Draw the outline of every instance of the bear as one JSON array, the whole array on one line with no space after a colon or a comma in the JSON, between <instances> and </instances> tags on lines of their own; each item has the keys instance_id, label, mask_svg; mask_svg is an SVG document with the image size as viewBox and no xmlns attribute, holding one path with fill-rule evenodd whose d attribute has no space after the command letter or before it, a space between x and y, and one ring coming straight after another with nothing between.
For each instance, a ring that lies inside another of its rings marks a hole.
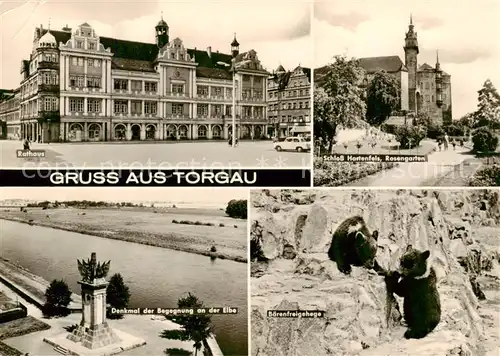
<instances>
[{"instance_id":1,"label":"bear","mask_svg":"<svg viewBox=\"0 0 500 356\"><path fill-rule=\"evenodd\" d=\"M399 296L404 298L403 307L404 318L408 327L404 335L405 339L419 339L423 338L433 331L440 322L441 312L440 296L437 287L437 280L436 273L429 260L430 254L429 250L422 252L408 245L406 251L400 259L400 270L391 272L385 277L387 288Z\"/></svg>"},{"instance_id":2,"label":"bear","mask_svg":"<svg viewBox=\"0 0 500 356\"><path fill-rule=\"evenodd\" d=\"M360 216L353 216L343 221L333 234L331 244L328 253L330 260L336 262L338 270L344 274L350 274L352 270L351 266L361 266L370 269L374 268L377 249L378 230L374 230L371 234L366 226L364 219Z\"/></svg>"}]
</instances>

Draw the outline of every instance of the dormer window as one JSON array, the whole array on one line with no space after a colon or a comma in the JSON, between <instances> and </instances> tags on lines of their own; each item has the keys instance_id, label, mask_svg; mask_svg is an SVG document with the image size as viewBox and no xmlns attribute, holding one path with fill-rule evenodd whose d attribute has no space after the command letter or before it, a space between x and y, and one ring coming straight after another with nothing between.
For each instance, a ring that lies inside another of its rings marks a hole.
<instances>
[{"instance_id":1,"label":"dormer window","mask_svg":"<svg viewBox=\"0 0 500 356\"><path fill-rule=\"evenodd\" d=\"M89 42L89 49L91 50L95 50L96 48L96 43L94 42Z\"/></svg>"},{"instance_id":2,"label":"dormer window","mask_svg":"<svg viewBox=\"0 0 500 356\"><path fill-rule=\"evenodd\" d=\"M76 41L76 48L81 48L79 49L83 48L83 41Z\"/></svg>"}]
</instances>

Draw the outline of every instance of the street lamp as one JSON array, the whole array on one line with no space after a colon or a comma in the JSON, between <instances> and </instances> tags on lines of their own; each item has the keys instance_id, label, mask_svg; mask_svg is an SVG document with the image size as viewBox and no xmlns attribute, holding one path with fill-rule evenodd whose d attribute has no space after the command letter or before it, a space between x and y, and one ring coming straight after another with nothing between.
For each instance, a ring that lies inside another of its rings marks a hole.
<instances>
[{"instance_id":1,"label":"street lamp","mask_svg":"<svg viewBox=\"0 0 500 356\"><path fill-rule=\"evenodd\" d=\"M50 123L51 125L51 119L49 119L51 118L47 119L48 125L48 131L47 129L48 134L48 138L47 142L50 143L51 129Z\"/></svg>"},{"instance_id":2,"label":"street lamp","mask_svg":"<svg viewBox=\"0 0 500 356\"><path fill-rule=\"evenodd\" d=\"M235 58L233 58L231 64L222 61L218 61L217 64L221 66L230 67L231 69L233 82L232 87L232 140L231 145L234 149L235 146L236 128L236 73L237 69L246 64L252 61L248 60L242 61L235 64Z\"/></svg>"}]
</instances>

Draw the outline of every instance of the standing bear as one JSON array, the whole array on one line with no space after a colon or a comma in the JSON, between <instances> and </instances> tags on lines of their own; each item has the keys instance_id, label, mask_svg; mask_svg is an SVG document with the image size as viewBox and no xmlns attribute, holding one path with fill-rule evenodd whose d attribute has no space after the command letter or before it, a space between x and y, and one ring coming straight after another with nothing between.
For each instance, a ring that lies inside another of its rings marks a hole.
<instances>
[{"instance_id":1,"label":"standing bear","mask_svg":"<svg viewBox=\"0 0 500 356\"><path fill-rule=\"evenodd\" d=\"M330 260L336 262L338 270L342 273L346 274L350 274L352 270L351 266L362 266L371 269L375 267L375 259L377 248L378 231L375 229L371 235L362 217L358 216L354 216L347 219L342 222L333 234L331 244L328 253Z\"/></svg>"},{"instance_id":2,"label":"standing bear","mask_svg":"<svg viewBox=\"0 0 500 356\"><path fill-rule=\"evenodd\" d=\"M405 253L400 259L400 272L395 271L388 274L385 278L386 284L391 291L404 298L403 306L404 316L408 328L403 336L408 339L419 339L424 337L432 331L440 323L441 311L440 299L437 287L437 279L435 271L428 260L430 255L430 250L422 252L413 248L412 245L408 245Z\"/></svg>"}]
</instances>

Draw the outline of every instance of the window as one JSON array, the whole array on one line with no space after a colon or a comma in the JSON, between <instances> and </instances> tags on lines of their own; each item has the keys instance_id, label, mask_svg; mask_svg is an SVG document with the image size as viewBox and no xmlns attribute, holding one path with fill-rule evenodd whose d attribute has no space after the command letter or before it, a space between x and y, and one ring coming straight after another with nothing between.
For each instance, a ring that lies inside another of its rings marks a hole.
<instances>
[{"instance_id":1,"label":"window","mask_svg":"<svg viewBox=\"0 0 500 356\"><path fill-rule=\"evenodd\" d=\"M243 106L243 116L246 117L250 117L252 114L252 110L250 106Z\"/></svg>"},{"instance_id":2,"label":"window","mask_svg":"<svg viewBox=\"0 0 500 356\"><path fill-rule=\"evenodd\" d=\"M248 99L250 99L251 95L251 90L249 89L244 89L242 93L242 96L243 100Z\"/></svg>"},{"instance_id":3,"label":"window","mask_svg":"<svg viewBox=\"0 0 500 356\"><path fill-rule=\"evenodd\" d=\"M127 114L128 112L128 104L127 100L114 100L114 113L117 114Z\"/></svg>"},{"instance_id":4,"label":"window","mask_svg":"<svg viewBox=\"0 0 500 356\"><path fill-rule=\"evenodd\" d=\"M51 109L52 111L56 111L59 110L58 99L56 98L51 98Z\"/></svg>"},{"instance_id":5,"label":"window","mask_svg":"<svg viewBox=\"0 0 500 356\"><path fill-rule=\"evenodd\" d=\"M145 89L143 89L147 92L156 92L157 90L157 83L155 82L146 82L144 83Z\"/></svg>"},{"instance_id":6,"label":"window","mask_svg":"<svg viewBox=\"0 0 500 356\"><path fill-rule=\"evenodd\" d=\"M429 95L425 95L425 101L428 102L430 101L430 96Z\"/></svg>"},{"instance_id":7,"label":"window","mask_svg":"<svg viewBox=\"0 0 500 356\"><path fill-rule=\"evenodd\" d=\"M134 91L142 91L142 81L136 80L131 80L131 90Z\"/></svg>"},{"instance_id":8,"label":"window","mask_svg":"<svg viewBox=\"0 0 500 356\"><path fill-rule=\"evenodd\" d=\"M226 98L232 98L233 92L232 88L226 88Z\"/></svg>"},{"instance_id":9,"label":"window","mask_svg":"<svg viewBox=\"0 0 500 356\"><path fill-rule=\"evenodd\" d=\"M140 101L131 101L131 114L138 115L142 115L142 102Z\"/></svg>"},{"instance_id":10,"label":"window","mask_svg":"<svg viewBox=\"0 0 500 356\"><path fill-rule=\"evenodd\" d=\"M296 109L296 104L298 104L294 102L292 105L294 106L291 108Z\"/></svg>"},{"instance_id":11,"label":"window","mask_svg":"<svg viewBox=\"0 0 500 356\"><path fill-rule=\"evenodd\" d=\"M224 88L220 87L212 87L212 97L221 97L222 95L222 89Z\"/></svg>"},{"instance_id":12,"label":"window","mask_svg":"<svg viewBox=\"0 0 500 356\"><path fill-rule=\"evenodd\" d=\"M259 84L262 83L262 77L260 77L256 76L255 78L254 76L254 82L255 84Z\"/></svg>"},{"instance_id":13,"label":"window","mask_svg":"<svg viewBox=\"0 0 500 356\"><path fill-rule=\"evenodd\" d=\"M223 112L223 108L222 105L212 105L213 111L212 110L214 118L215 117L219 117L221 116Z\"/></svg>"},{"instance_id":14,"label":"window","mask_svg":"<svg viewBox=\"0 0 500 356\"><path fill-rule=\"evenodd\" d=\"M90 113L100 113L101 111L101 100L99 99L88 99L87 102L87 111Z\"/></svg>"},{"instance_id":15,"label":"window","mask_svg":"<svg viewBox=\"0 0 500 356\"><path fill-rule=\"evenodd\" d=\"M183 115L184 104L172 104L172 114L175 115Z\"/></svg>"},{"instance_id":16,"label":"window","mask_svg":"<svg viewBox=\"0 0 500 356\"><path fill-rule=\"evenodd\" d=\"M83 41L76 41L76 48L80 48L79 49L83 48Z\"/></svg>"},{"instance_id":17,"label":"window","mask_svg":"<svg viewBox=\"0 0 500 356\"><path fill-rule=\"evenodd\" d=\"M243 75L243 81L245 82L249 82L250 80L250 76L248 75Z\"/></svg>"},{"instance_id":18,"label":"window","mask_svg":"<svg viewBox=\"0 0 500 356\"><path fill-rule=\"evenodd\" d=\"M305 101L307 102L304 102L304 108L309 108L309 101Z\"/></svg>"},{"instance_id":19,"label":"window","mask_svg":"<svg viewBox=\"0 0 500 356\"><path fill-rule=\"evenodd\" d=\"M100 88L101 86L101 78L99 77L87 77L87 87L92 88Z\"/></svg>"},{"instance_id":20,"label":"window","mask_svg":"<svg viewBox=\"0 0 500 356\"><path fill-rule=\"evenodd\" d=\"M78 58L76 57L71 57L71 62L73 66L77 66L78 64Z\"/></svg>"},{"instance_id":21,"label":"window","mask_svg":"<svg viewBox=\"0 0 500 356\"><path fill-rule=\"evenodd\" d=\"M209 92L208 86L198 86L197 89L197 95L200 96L208 96L208 92Z\"/></svg>"},{"instance_id":22,"label":"window","mask_svg":"<svg viewBox=\"0 0 500 356\"><path fill-rule=\"evenodd\" d=\"M115 79L114 82L114 89L117 90L127 90L128 86L128 80L124 79Z\"/></svg>"},{"instance_id":23,"label":"window","mask_svg":"<svg viewBox=\"0 0 500 356\"><path fill-rule=\"evenodd\" d=\"M232 106L228 105L227 107L226 105L226 110L225 115L231 117L232 117Z\"/></svg>"},{"instance_id":24,"label":"window","mask_svg":"<svg viewBox=\"0 0 500 356\"><path fill-rule=\"evenodd\" d=\"M442 100L445 101L446 99L446 94L442 94Z\"/></svg>"},{"instance_id":25,"label":"window","mask_svg":"<svg viewBox=\"0 0 500 356\"><path fill-rule=\"evenodd\" d=\"M426 90L430 89L430 87L429 82L426 82L425 85L425 89L428 89Z\"/></svg>"},{"instance_id":26,"label":"window","mask_svg":"<svg viewBox=\"0 0 500 356\"><path fill-rule=\"evenodd\" d=\"M48 97L44 98L44 111L51 111L52 105L51 98L46 98Z\"/></svg>"},{"instance_id":27,"label":"window","mask_svg":"<svg viewBox=\"0 0 500 356\"><path fill-rule=\"evenodd\" d=\"M208 104L198 104L197 109L197 115L201 117L203 116L207 116L208 114Z\"/></svg>"},{"instance_id":28,"label":"window","mask_svg":"<svg viewBox=\"0 0 500 356\"><path fill-rule=\"evenodd\" d=\"M262 99L263 97L262 91L260 90L255 90L254 93L254 98L257 99Z\"/></svg>"},{"instance_id":29,"label":"window","mask_svg":"<svg viewBox=\"0 0 500 356\"><path fill-rule=\"evenodd\" d=\"M77 79L77 86L81 88L84 87L85 81L84 79L86 79L82 76L78 76Z\"/></svg>"},{"instance_id":30,"label":"window","mask_svg":"<svg viewBox=\"0 0 500 356\"><path fill-rule=\"evenodd\" d=\"M299 102L299 109L302 109L303 107L303 103L301 102Z\"/></svg>"},{"instance_id":31,"label":"window","mask_svg":"<svg viewBox=\"0 0 500 356\"><path fill-rule=\"evenodd\" d=\"M70 101L70 111L73 112L83 112L84 104L84 99L82 98L71 98Z\"/></svg>"},{"instance_id":32,"label":"window","mask_svg":"<svg viewBox=\"0 0 500 356\"><path fill-rule=\"evenodd\" d=\"M91 50L95 50L96 48L96 43L94 42L89 42L89 49Z\"/></svg>"},{"instance_id":33,"label":"window","mask_svg":"<svg viewBox=\"0 0 500 356\"><path fill-rule=\"evenodd\" d=\"M263 108L261 107L254 107L254 116L260 118L264 117L263 116Z\"/></svg>"},{"instance_id":34,"label":"window","mask_svg":"<svg viewBox=\"0 0 500 356\"><path fill-rule=\"evenodd\" d=\"M89 67L93 67L94 65L94 60L93 59L89 59L87 60L88 64Z\"/></svg>"},{"instance_id":35,"label":"window","mask_svg":"<svg viewBox=\"0 0 500 356\"><path fill-rule=\"evenodd\" d=\"M433 103L435 101L434 96L433 94L432 96L432 99L431 99Z\"/></svg>"},{"instance_id":36,"label":"window","mask_svg":"<svg viewBox=\"0 0 500 356\"><path fill-rule=\"evenodd\" d=\"M157 102L151 101L145 101L144 105L145 109L145 113L148 114L156 114L157 112Z\"/></svg>"},{"instance_id":37,"label":"window","mask_svg":"<svg viewBox=\"0 0 500 356\"><path fill-rule=\"evenodd\" d=\"M172 93L177 94L183 94L184 92L184 84L172 84Z\"/></svg>"}]
</instances>

